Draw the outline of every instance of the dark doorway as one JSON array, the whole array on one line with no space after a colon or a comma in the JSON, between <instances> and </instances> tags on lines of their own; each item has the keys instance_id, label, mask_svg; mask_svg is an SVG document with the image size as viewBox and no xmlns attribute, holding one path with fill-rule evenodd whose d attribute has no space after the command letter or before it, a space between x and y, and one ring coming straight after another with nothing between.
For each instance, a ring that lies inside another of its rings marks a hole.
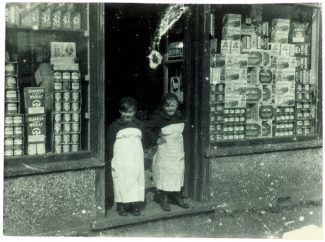
<instances>
[{"instance_id":1,"label":"dark doorway","mask_svg":"<svg viewBox=\"0 0 325 242\"><path fill-rule=\"evenodd\" d=\"M145 119L149 114L153 112L159 103L160 99L163 94L163 69L161 65L155 70L150 69L148 56L150 44L159 23L160 17L168 5L158 4L130 4L115 3L105 5L105 35L106 54L105 58L106 94L106 134L109 124L119 117L118 107L118 103L121 98L127 96L134 97L138 102L139 107L137 115L138 119ZM107 164L106 175L106 203L108 208L113 207L113 193L111 173L109 164Z\"/></svg>"}]
</instances>

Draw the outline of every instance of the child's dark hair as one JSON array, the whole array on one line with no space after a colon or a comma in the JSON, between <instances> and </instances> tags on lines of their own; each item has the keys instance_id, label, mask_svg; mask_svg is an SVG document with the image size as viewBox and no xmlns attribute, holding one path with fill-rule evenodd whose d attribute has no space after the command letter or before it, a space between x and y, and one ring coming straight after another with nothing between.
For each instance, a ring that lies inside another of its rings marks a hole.
<instances>
[{"instance_id":1,"label":"child's dark hair","mask_svg":"<svg viewBox=\"0 0 325 242\"><path fill-rule=\"evenodd\" d=\"M178 96L177 98L176 94L172 93L168 93L164 95L163 94L161 101L161 105L162 107L166 105L169 102L167 101L174 100L178 103L179 103Z\"/></svg>"},{"instance_id":2,"label":"child's dark hair","mask_svg":"<svg viewBox=\"0 0 325 242\"><path fill-rule=\"evenodd\" d=\"M121 99L119 103L119 110L123 112L129 111L128 110L132 107L134 107L135 112L137 110L137 106L138 106L137 102L134 98L130 97L125 97Z\"/></svg>"}]
</instances>

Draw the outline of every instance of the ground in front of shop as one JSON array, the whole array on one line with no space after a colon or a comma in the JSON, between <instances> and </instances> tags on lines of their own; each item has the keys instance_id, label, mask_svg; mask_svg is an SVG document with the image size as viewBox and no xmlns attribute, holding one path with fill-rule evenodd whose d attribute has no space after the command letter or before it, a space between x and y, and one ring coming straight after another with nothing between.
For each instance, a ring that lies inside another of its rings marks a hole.
<instances>
[{"instance_id":1,"label":"ground in front of shop","mask_svg":"<svg viewBox=\"0 0 325 242\"><path fill-rule=\"evenodd\" d=\"M141 237L189 237L212 238L282 238L283 234L289 231L295 230L310 225L314 225L318 227L322 227L322 208L321 204L310 203L308 204L292 205L275 209L270 208L266 209L255 209L232 211L218 210L172 218L121 227L89 233L88 236Z\"/></svg>"}]
</instances>

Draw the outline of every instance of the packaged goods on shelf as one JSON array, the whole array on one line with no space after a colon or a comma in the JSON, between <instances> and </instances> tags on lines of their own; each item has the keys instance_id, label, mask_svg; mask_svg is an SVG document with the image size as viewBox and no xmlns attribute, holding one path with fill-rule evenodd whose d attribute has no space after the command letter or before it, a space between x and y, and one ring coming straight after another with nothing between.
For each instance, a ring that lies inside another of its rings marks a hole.
<instances>
[{"instance_id":1,"label":"packaged goods on shelf","mask_svg":"<svg viewBox=\"0 0 325 242\"><path fill-rule=\"evenodd\" d=\"M307 25L306 23L296 22L292 22L290 34L290 39L292 42L293 43L303 43L305 42L306 30Z\"/></svg>"},{"instance_id":2,"label":"packaged goods on shelf","mask_svg":"<svg viewBox=\"0 0 325 242\"><path fill-rule=\"evenodd\" d=\"M5 105L5 113L8 114L18 114L20 111L20 106L19 102L6 102Z\"/></svg>"},{"instance_id":3,"label":"packaged goods on shelf","mask_svg":"<svg viewBox=\"0 0 325 242\"><path fill-rule=\"evenodd\" d=\"M260 70L258 74L258 78L260 83L267 84L272 82L272 71L270 69L266 68L262 68L258 69Z\"/></svg>"},{"instance_id":4,"label":"packaged goods on shelf","mask_svg":"<svg viewBox=\"0 0 325 242\"><path fill-rule=\"evenodd\" d=\"M297 65L297 67L296 65L297 69L301 69L302 70L306 69L310 69L311 65L310 58L308 57L296 57Z\"/></svg>"},{"instance_id":5,"label":"packaged goods on shelf","mask_svg":"<svg viewBox=\"0 0 325 242\"><path fill-rule=\"evenodd\" d=\"M6 22L11 23L9 24L19 25L20 23L20 9L18 4L16 3L7 3L6 8Z\"/></svg>"},{"instance_id":6,"label":"packaged goods on shelf","mask_svg":"<svg viewBox=\"0 0 325 242\"><path fill-rule=\"evenodd\" d=\"M76 43L74 42L51 42L51 58L58 57L71 57L76 58Z\"/></svg>"},{"instance_id":7,"label":"packaged goods on shelf","mask_svg":"<svg viewBox=\"0 0 325 242\"><path fill-rule=\"evenodd\" d=\"M72 28L71 23L71 11L69 10L62 12L62 28L65 29L70 29Z\"/></svg>"},{"instance_id":8,"label":"packaged goods on shelf","mask_svg":"<svg viewBox=\"0 0 325 242\"><path fill-rule=\"evenodd\" d=\"M241 29L241 35L249 36L253 34L255 34L255 27L253 25L247 26L248 25L243 25Z\"/></svg>"},{"instance_id":9,"label":"packaged goods on shelf","mask_svg":"<svg viewBox=\"0 0 325 242\"><path fill-rule=\"evenodd\" d=\"M30 27L39 26L40 24L40 10L37 5L35 5L30 8L23 8L21 12L21 25L23 26Z\"/></svg>"},{"instance_id":10,"label":"packaged goods on shelf","mask_svg":"<svg viewBox=\"0 0 325 242\"><path fill-rule=\"evenodd\" d=\"M29 115L40 114L44 114L45 112L45 88L35 87L27 87L25 88L24 89L24 94L25 106L26 114Z\"/></svg>"},{"instance_id":11,"label":"packaged goods on shelf","mask_svg":"<svg viewBox=\"0 0 325 242\"><path fill-rule=\"evenodd\" d=\"M45 115L33 115L31 116L26 116L26 122L25 120L26 127L27 144L34 143L41 143L46 141L46 120Z\"/></svg>"},{"instance_id":12,"label":"packaged goods on shelf","mask_svg":"<svg viewBox=\"0 0 325 242\"><path fill-rule=\"evenodd\" d=\"M274 93L275 105L278 106L294 106L295 102L295 82L293 81L276 81L275 84Z\"/></svg>"},{"instance_id":13,"label":"packaged goods on shelf","mask_svg":"<svg viewBox=\"0 0 325 242\"><path fill-rule=\"evenodd\" d=\"M280 55L284 57L289 57L289 56L291 57L295 55L295 45L291 44L281 44L281 46Z\"/></svg>"},{"instance_id":14,"label":"packaged goods on shelf","mask_svg":"<svg viewBox=\"0 0 325 242\"><path fill-rule=\"evenodd\" d=\"M246 102L249 103L257 103L261 101L262 97L262 91L260 87L253 84L247 84L246 93Z\"/></svg>"},{"instance_id":15,"label":"packaged goods on shelf","mask_svg":"<svg viewBox=\"0 0 325 242\"><path fill-rule=\"evenodd\" d=\"M72 17L71 15L72 22L71 20L72 24L72 29L81 29L81 14L78 12L72 12Z\"/></svg>"},{"instance_id":16,"label":"packaged goods on shelf","mask_svg":"<svg viewBox=\"0 0 325 242\"><path fill-rule=\"evenodd\" d=\"M242 108L246 107L246 90L247 82L245 81L239 80L235 81L236 80L229 82L226 83L225 88L225 93L224 97L225 101L225 108Z\"/></svg>"},{"instance_id":17,"label":"packaged goods on shelf","mask_svg":"<svg viewBox=\"0 0 325 242\"><path fill-rule=\"evenodd\" d=\"M222 69L224 68L220 67L211 67L210 70L210 83L215 84L217 84L221 82L221 77Z\"/></svg>"},{"instance_id":18,"label":"packaged goods on shelf","mask_svg":"<svg viewBox=\"0 0 325 242\"><path fill-rule=\"evenodd\" d=\"M222 40L240 40L241 38L241 28L239 27L227 27L223 26L222 31Z\"/></svg>"},{"instance_id":19,"label":"packaged goods on shelf","mask_svg":"<svg viewBox=\"0 0 325 242\"><path fill-rule=\"evenodd\" d=\"M242 28L241 27L241 22L242 16L239 14L225 14L223 15L222 24L223 26L232 27Z\"/></svg>"},{"instance_id":20,"label":"packaged goods on shelf","mask_svg":"<svg viewBox=\"0 0 325 242\"><path fill-rule=\"evenodd\" d=\"M288 40L289 36L288 38L289 33L287 31L283 31L275 30L277 31L272 31L271 33L271 37L270 42L280 43L283 44L288 43Z\"/></svg>"},{"instance_id":21,"label":"packaged goods on shelf","mask_svg":"<svg viewBox=\"0 0 325 242\"><path fill-rule=\"evenodd\" d=\"M40 13L40 26L46 28L52 27L52 12L50 8L45 8L47 9L42 9Z\"/></svg>"},{"instance_id":22,"label":"packaged goods on shelf","mask_svg":"<svg viewBox=\"0 0 325 242\"><path fill-rule=\"evenodd\" d=\"M270 53L268 50L252 49L243 49L241 53L243 54L247 54L248 58L248 67L261 66L269 66L271 63Z\"/></svg>"},{"instance_id":23,"label":"packaged goods on shelf","mask_svg":"<svg viewBox=\"0 0 325 242\"><path fill-rule=\"evenodd\" d=\"M62 10L58 9L56 10L54 10L52 16L52 27L57 29L62 27Z\"/></svg>"},{"instance_id":24,"label":"packaged goods on shelf","mask_svg":"<svg viewBox=\"0 0 325 242\"><path fill-rule=\"evenodd\" d=\"M272 24L271 22L272 30L273 31L282 31L289 32L290 28L290 19L286 19L276 18L274 19L272 19Z\"/></svg>"},{"instance_id":25,"label":"packaged goods on shelf","mask_svg":"<svg viewBox=\"0 0 325 242\"><path fill-rule=\"evenodd\" d=\"M294 51L294 56L299 57L311 56L310 55L310 44L303 43L301 44L294 44L295 48L294 47L295 53Z\"/></svg>"},{"instance_id":26,"label":"packaged goods on shelf","mask_svg":"<svg viewBox=\"0 0 325 242\"><path fill-rule=\"evenodd\" d=\"M230 54L231 52L231 40L221 40L221 54Z\"/></svg>"},{"instance_id":27,"label":"packaged goods on shelf","mask_svg":"<svg viewBox=\"0 0 325 242\"><path fill-rule=\"evenodd\" d=\"M271 56L280 56L281 46L281 44L279 43L271 42L270 45L270 52Z\"/></svg>"}]
</instances>

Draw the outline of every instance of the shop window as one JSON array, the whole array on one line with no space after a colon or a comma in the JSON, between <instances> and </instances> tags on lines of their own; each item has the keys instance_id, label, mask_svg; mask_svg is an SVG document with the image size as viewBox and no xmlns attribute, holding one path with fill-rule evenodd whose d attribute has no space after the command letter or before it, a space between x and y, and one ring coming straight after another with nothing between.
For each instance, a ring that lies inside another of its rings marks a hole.
<instances>
[{"instance_id":1,"label":"shop window","mask_svg":"<svg viewBox=\"0 0 325 242\"><path fill-rule=\"evenodd\" d=\"M93 100L89 96L90 83L89 38L89 4L71 3L7 3L6 8L6 40L5 87L5 148L4 155L7 160L24 157L34 156L47 157L52 154L54 155L63 154L65 159L69 159L67 155L91 151L90 146L90 105Z\"/></svg>"},{"instance_id":2,"label":"shop window","mask_svg":"<svg viewBox=\"0 0 325 242\"><path fill-rule=\"evenodd\" d=\"M210 28L210 128L209 136L211 145L218 144L226 144L230 142L270 142L282 140L293 141L319 137L319 130L318 111L319 107L318 96L318 57L319 41L313 32L318 31L314 26L317 18L313 8L304 6L284 5L211 5Z\"/></svg>"}]
</instances>

